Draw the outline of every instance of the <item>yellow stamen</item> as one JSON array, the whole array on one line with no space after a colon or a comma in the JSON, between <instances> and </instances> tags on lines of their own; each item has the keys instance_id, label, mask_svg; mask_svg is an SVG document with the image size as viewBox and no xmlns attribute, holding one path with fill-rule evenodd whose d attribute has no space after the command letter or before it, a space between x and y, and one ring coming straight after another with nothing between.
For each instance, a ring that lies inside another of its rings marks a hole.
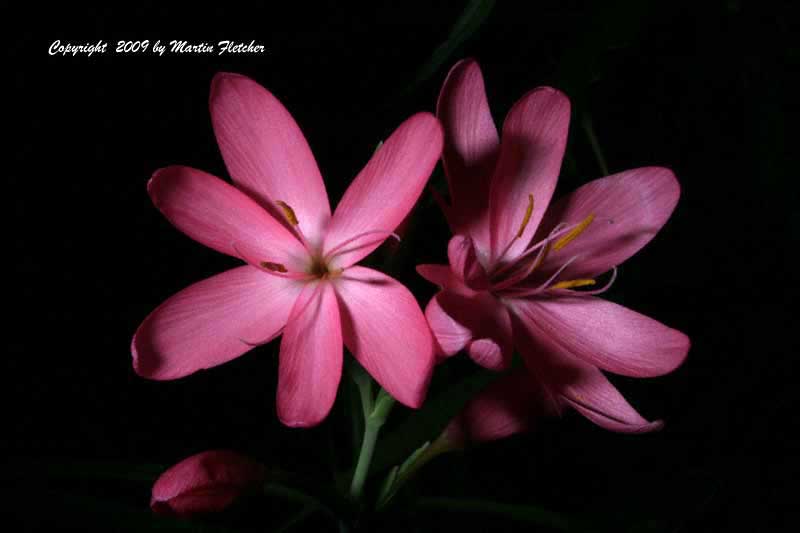
<instances>
[{"instance_id":1,"label":"yellow stamen","mask_svg":"<svg viewBox=\"0 0 800 533\"><path fill-rule=\"evenodd\" d=\"M553 250L557 251L563 248L585 231L586 228L591 224L595 217L595 214L590 214L579 224L556 242L553 246Z\"/></svg>"},{"instance_id":2,"label":"yellow stamen","mask_svg":"<svg viewBox=\"0 0 800 533\"><path fill-rule=\"evenodd\" d=\"M578 287L588 286L595 285L596 281L593 279L575 279L558 282L549 287L552 289L568 289Z\"/></svg>"},{"instance_id":3,"label":"yellow stamen","mask_svg":"<svg viewBox=\"0 0 800 533\"><path fill-rule=\"evenodd\" d=\"M516 238L521 238L532 215L534 207L534 198L532 194L529 194L528 197L529 201L523 220L519 229L517 233Z\"/></svg>"},{"instance_id":4,"label":"yellow stamen","mask_svg":"<svg viewBox=\"0 0 800 533\"><path fill-rule=\"evenodd\" d=\"M287 273L285 272L289 272L283 264L265 261L259 262L262 267L274 272Z\"/></svg>"},{"instance_id":5,"label":"yellow stamen","mask_svg":"<svg viewBox=\"0 0 800 533\"><path fill-rule=\"evenodd\" d=\"M296 226L300 223L299 222L293 209L286 203L279 200L275 202L283 211L284 215L291 225Z\"/></svg>"}]
</instances>

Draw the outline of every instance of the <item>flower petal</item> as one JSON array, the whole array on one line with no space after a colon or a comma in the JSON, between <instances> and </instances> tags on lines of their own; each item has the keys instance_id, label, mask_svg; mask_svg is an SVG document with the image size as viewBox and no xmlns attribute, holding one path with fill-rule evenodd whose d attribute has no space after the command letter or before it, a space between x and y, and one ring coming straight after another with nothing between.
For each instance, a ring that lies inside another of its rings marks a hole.
<instances>
[{"instance_id":1,"label":"flower petal","mask_svg":"<svg viewBox=\"0 0 800 533\"><path fill-rule=\"evenodd\" d=\"M447 431L448 436L461 436L465 441L478 442L497 440L531 429L538 418L551 412L542 387L531 377L525 369L519 369L500 377L468 402L464 408L451 423Z\"/></svg>"},{"instance_id":2,"label":"flower petal","mask_svg":"<svg viewBox=\"0 0 800 533\"><path fill-rule=\"evenodd\" d=\"M443 309L439 302L440 292L431 299L425 309L425 316L433 335L437 345L437 352L441 355L448 357L455 355L466 347L473 337L471 330L457 321Z\"/></svg>"},{"instance_id":3,"label":"flower petal","mask_svg":"<svg viewBox=\"0 0 800 533\"><path fill-rule=\"evenodd\" d=\"M657 167L647 167L627 171L593 181L579 188L571 194L555 203L543 219L538 235L543 238L559 223L578 223L593 213L596 218L581 234L561 250L552 250L541 268L542 277L554 271L571 257L580 256L560 275L564 279L571 279L596 276L622 263L649 242L668 220L679 199L680 187L674 175L669 169Z\"/></svg>"},{"instance_id":4,"label":"flower petal","mask_svg":"<svg viewBox=\"0 0 800 533\"><path fill-rule=\"evenodd\" d=\"M445 144L443 154L443 162L453 205L447 209L448 218L454 233L461 233L472 236L480 256L488 257L490 244L489 233L489 202L490 180L496 164L500 146L497 130L490 112L481 71L477 61L466 59L457 63L450 71L440 92L437 104L437 117L441 120L445 133Z\"/></svg>"},{"instance_id":5,"label":"flower petal","mask_svg":"<svg viewBox=\"0 0 800 533\"><path fill-rule=\"evenodd\" d=\"M367 268L354 266L350 268L335 282L340 305L344 341L349 350L368 372L398 401L413 408L419 407L425 398L434 362L434 345L428 326L415 298L403 285L385 274Z\"/></svg>"},{"instance_id":6,"label":"flower petal","mask_svg":"<svg viewBox=\"0 0 800 533\"><path fill-rule=\"evenodd\" d=\"M522 236L512 243L504 259L513 259L524 249L534 233L549 203L556 184L567 140L570 111L569 99L560 91L547 87L540 87L529 92L514 105L504 122L500 155L492 181L490 200L492 261L498 261L506 248L519 231L526 217L531 195L533 196L533 208Z\"/></svg>"},{"instance_id":7,"label":"flower petal","mask_svg":"<svg viewBox=\"0 0 800 533\"><path fill-rule=\"evenodd\" d=\"M224 181L202 171L183 166L169 166L156 171L148 183L148 192L154 204L173 225L193 239L211 248L226 254L244 259L242 251L248 256L259 257L263 260L283 264L291 269L302 269L307 253L299 240L248 196Z\"/></svg>"},{"instance_id":8,"label":"flower petal","mask_svg":"<svg viewBox=\"0 0 800 533\"><path fill-rule=\"evenodd\" d=\"M639 415L602 373L599 369L566 353L553 338L541 336L528 315L520 315L515 322L515 341L528 368L547 390L548 396L560 405L567 405L572 407L595 424L612 431L626 433L640 433L658 430L664 425L661 421L650 422Z\"/></svg>"},{"instance_id":9,"label":"flower petal","mask_svg":"<svg viewBox=\"0 0 800 533\"><path fill-rule=\"evenodd\" d=\"M651 422L645 419L634 409L608 380L599 369L586 365L582 365L581 370L573 374L572 382L562 390L562 399L585 417L599 426L611 431L623 433L645 433L660 430L663 426L663 421L659 420Z\"/></svg>"},{"instance_id":10,"label":"flower petal","mask_svg":"<svg viewBox=\"0 0 800 533\"><path fill-rule=\"evenodd\" d=\"M324 245L325 253L347 240L366 232L377 230L391 232L400 224L415 204L427 181L441 153L442 145L442 131L438 120L429 113L418 113L406 120L380 147L348 188L336 209ZM336 267L343 268L354 264L377 248L384 240L378 240L372 244L338 255L334 262Z\"/></svg>"},{"instance_id":11,"label":"flower petal","mask_svg":"<svg viewBox=\"0 0 800 533\"><path fill-rule=\"evenodd\" d=\"M513 305L527 319L526 324L531 332L539 338L548 338L563 351L591 364L614 373L635 377L652 377L669 373L679 366L686 358L690 343L686 335L644 315L603 299L582 295L560 297L548 299L515 300Z\"/></svg>"},{"instance_id":12,"label":"flower petal","mask_svg":"<svg viewBox=\"0 0 800 533\"><path fill-rule=\"evenodd\" d=\"M338 307L333 286L325 281L306 285L294 305L281 341L277 403L278 416L285 425L293 427L309 427L319 424L328 414L334 402L341 377L342 361L342 331Z\"/></svg>"},{"instance_id":13,"label":"flower petal","mask_svg":"<svg viewBox=\"0 0 800 533\"><path fill-rule=\"evenodd\" d=\"M428 281L439 286L441 288L448 286L453 275L449 265L429 264L421 264L416 267L418 274Z\"/></svg>"},{"instance_id":14,"label":"flower petal","mask_svg":"<svg viewBox=\"0 0 800 533\"><path fill-rule=\"evenodd\" d=\"M251 266L241 266L196 283L172 296L151 313L138 328L131 345L134 370L143 377L158 380L176 379L229 361L248 351L255 345L267 342L279 334L284 326L300 287L296 282L267 274Z\"/></svg>"},{"instance_id":15,"label":"flower petal","mask_svg":"<svg viewBox=\"0 0 800 533\"><path fill-rule=\"evenodd\" d=\"M475 290L487 289L489 281L486 271L478 259L478 255L474 245L473 239L467 236L459 235L454 235L448 243L448 254L449 262L454 272L471 288Z\"/></svg>"},{"instance_id":16,"label":"flower petal","mask_svg":"<svg viewBox=\"0 0 800 533\"><path fill-rule=\"evenodd\" d=\"M306 237L314 244L319 245L325 228L330 218L330 207L324 183L314 157L302 132L291 115L276 97L252 79L236 74L218 73L211 82L210 107L213 126L221 152L231 177L241 189L269 209L274 209L275 202L282 201L292 208Z\"/></svg>"},{"instance_id":17,"label":"flower petal","mask_svg":"<svg viewBox=\"0 0 800 533\"><path fill-rule=\"evenodd\" d=\"M153 486L150 505L154 513L187 517L197 514L221 511L232 503L235 498L252 486L262 483L265 478L265 469L263 465L247 457L231 451L223 450L204 451L189 457L171 467L160 476Z\"/></svg>"},{"instance_id":18,"label":"flower petal","mask_svg":"<svg viewBox=\"0 0 800 533\"><path fill-rule=\"evenodd\" d=\"M511 320L506 308L487 292L459 293L444 289L434 296L426 309L426 317L439 347L444 355L451 356L465 348L472 359L478 364L486 368L498 371L509 367L513 353L513 345Z\"/></svg>"},{"instance_id":19,"label":"flower petal","mask_svg":"<svg viewBox=\"0 0 800 533\"><path fill-rule=\"evenodd\" d=\"M472 296L476 291L467 286L459 276L453 273L452 268L448 265L426 264L421 264L416 267L417 272L428 281L437 285L441 288L460 294Z\"/></svg>"}]
</instances>

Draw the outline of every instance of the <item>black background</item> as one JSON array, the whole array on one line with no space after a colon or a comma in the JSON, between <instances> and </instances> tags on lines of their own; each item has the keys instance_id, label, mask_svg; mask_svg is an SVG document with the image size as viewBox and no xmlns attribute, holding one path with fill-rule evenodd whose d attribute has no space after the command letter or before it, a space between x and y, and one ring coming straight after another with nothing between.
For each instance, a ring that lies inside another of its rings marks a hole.
<instances>
[{"instance_id":1,"label":"black background","mask_svg":"<svg viewBox=\"0 0 800 533\"><path fill-rule=\"evenodd\" d=\"M608 297L688 333L693 343L687 363L670 376L651 380L612 379L646 417L666 419L666 430L654 435L624 436L605 432L575 415L544 423L540 431L439 459L420 476L414 492L426 496L455 496L543 506L555 511L676 531L789 530L796 441L790 438L798 351L792 343L795 314L789 303L796 278L789 255L797 244L797 179L791 110L799 93L789 74L797 70L796 11L782 4L740 1L692 3L499 2L483 27L432 75L410 92L404 91L462 11L462 2L347 5L323 2L278 12L268 2L255 9L237 5L168 11L164 8L6 14L13 31L6 35L6 132L5 213L6 293L3 454L11 463L18 510L29 528L104 527L122 515L102 510L104 502L146 514L150 484L51 475L73 462L172 464L193 453L212 448L234 448L271 464L325 478L331 441L340 467L348 467L347 406L339 402L328 423L309 431L283 429L274 415L277 343L262 347L224 366L175 382L148 382L131 370L129 344L136 326L156 305L181 288L236 263L178 234L151 204L144 187L155 168L182 163L228 178L210 126L207 101L212 74L222 70L250 75L277 95L303 128L324 175L333 206L382 138L414 111L432 110L446 71L459 57L474 56L483 68L493 115L499 124L515 100L533 86L548 84L566 91L574 105L567 158L556 196L602 174L580 121L590 119L611 172L646 165L670 166L682 184L682 198L670 222L651 244L624 265ZM113 49L119 39L258 40L268 52L247 56L115 54L75 57L48 56L47 49L53 40L78 42L102 39ZM443 261L448 234L441 216L426 193L417 211L413 254L394 272L425 303L434 290L413 272L414 262ZM468 531L526 529L520 522L483 515L420 511L390 524L416 532L454 523ZM463 359L444 372L456 376L473 369ZM231 518L243 528L268 511ZM447 388L439 378L430 394ZM440 167L432 183L442 185Z\"/></svg>"}]
</instances>

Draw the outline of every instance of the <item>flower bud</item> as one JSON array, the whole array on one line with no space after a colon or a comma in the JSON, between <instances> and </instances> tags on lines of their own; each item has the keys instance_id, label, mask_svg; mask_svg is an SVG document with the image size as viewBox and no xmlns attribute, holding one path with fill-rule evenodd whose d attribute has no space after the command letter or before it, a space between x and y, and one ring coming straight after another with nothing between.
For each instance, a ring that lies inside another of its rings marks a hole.
<instances>
[{"instance_id":1,"label":"flower bud","mask_svg":"<svg viewBox=\"0 0 800 533\"><path fill-rule=\"evenodd\" d=\"M263 465L247 457L231 451L216 450L202 452L187 458L173 466L163 473L153 485L150 506L156 514L175 515L185 517L203 513L217 512L226 508L241 494L256 485L263 483L265 476L265 469Z\"/></svg>"},{"instance_id":2,"label":"flower bud","mask_svg":"<svg viewBox=\"0 0 800 533\"><path fill-rule=\"evenodd\" d=\"M541 387L524 369L517 369L499 378L469 401L462 411L453 419L444 431L441 438L445 439L454 447L462 447L467 444L501 439L525 431L530 431L539 417L555 412Z\"/></svg>"}]
</instances>

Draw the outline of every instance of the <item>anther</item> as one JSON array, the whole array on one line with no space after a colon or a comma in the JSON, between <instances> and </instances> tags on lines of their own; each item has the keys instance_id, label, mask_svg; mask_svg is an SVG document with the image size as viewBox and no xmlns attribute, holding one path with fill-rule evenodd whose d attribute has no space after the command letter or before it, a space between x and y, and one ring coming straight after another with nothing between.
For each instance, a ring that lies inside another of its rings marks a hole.
<instances>
[{"instance_id":1,"label":"anther","mask_svg":"<svg viewBox=\"0 0 800 533\"><path fill-rule=\"evenodd\" d=\"M515 242L522 237L532 215L534 206L534 199L533 194L528 193L528 205L522 221L518 230L514 236L508 243L500 254L499 254L495 260L495 264L499 264L509 251Z\"/></svg>"},{"instance_id":2,"label":"anther","mask_svg":"<svg viewBox=\"0 0 800 533\"><path fill-rule=\"evenodd\" d=\"M521 238L529 222L533 212L534 206L534 199L533 194L528 193L528 198L529 202L522 222L516 236L517 239Z\"/></svg>"},{"instance_id":3,"label":"anther","mask_svg":"<svg viewBox=\"0 0 800 533\"><path fill-rule=\"evenodd\" d=\"M567 280L559 282L554 284L549 287L551 289L569 289L578 287L591 286L596 284L596 281L593 279L575 279L571 280Z\"/></svg>"},{"instance_id":4,"label":"anther","mask_svg":"<svg viewBox=\"0 0 800 533\"><path fill-rule=\"evenodd\" d=\"M275 202L281 209L285 217L290 224L296 227L299 223L298 219L293 209L286 203L279 200Z\"/></svg>"},{"instance_id":5,"label":"anther","mask_svg":"<svg viewBox=\"0 0 800 533\"><path fill-rule=\"evenodd\" d=\"M273 272L277 272L284 273L289 272L284 265L280 263L271 262L267 261L262 261L258 264L262 267Z\"/></svg>"},{"instance_id":6,"label":"anther","mask_svg":"<svg viewBox=\"0 0 800 533\"><path fill-rule=\"evenodd\" d=\"M557 241L553 246L553 250L557 251L563 248L585 231L587 227L591 224L595 217L595 214L590 214L581 222Z\"/></svg>"}]
</instances>

